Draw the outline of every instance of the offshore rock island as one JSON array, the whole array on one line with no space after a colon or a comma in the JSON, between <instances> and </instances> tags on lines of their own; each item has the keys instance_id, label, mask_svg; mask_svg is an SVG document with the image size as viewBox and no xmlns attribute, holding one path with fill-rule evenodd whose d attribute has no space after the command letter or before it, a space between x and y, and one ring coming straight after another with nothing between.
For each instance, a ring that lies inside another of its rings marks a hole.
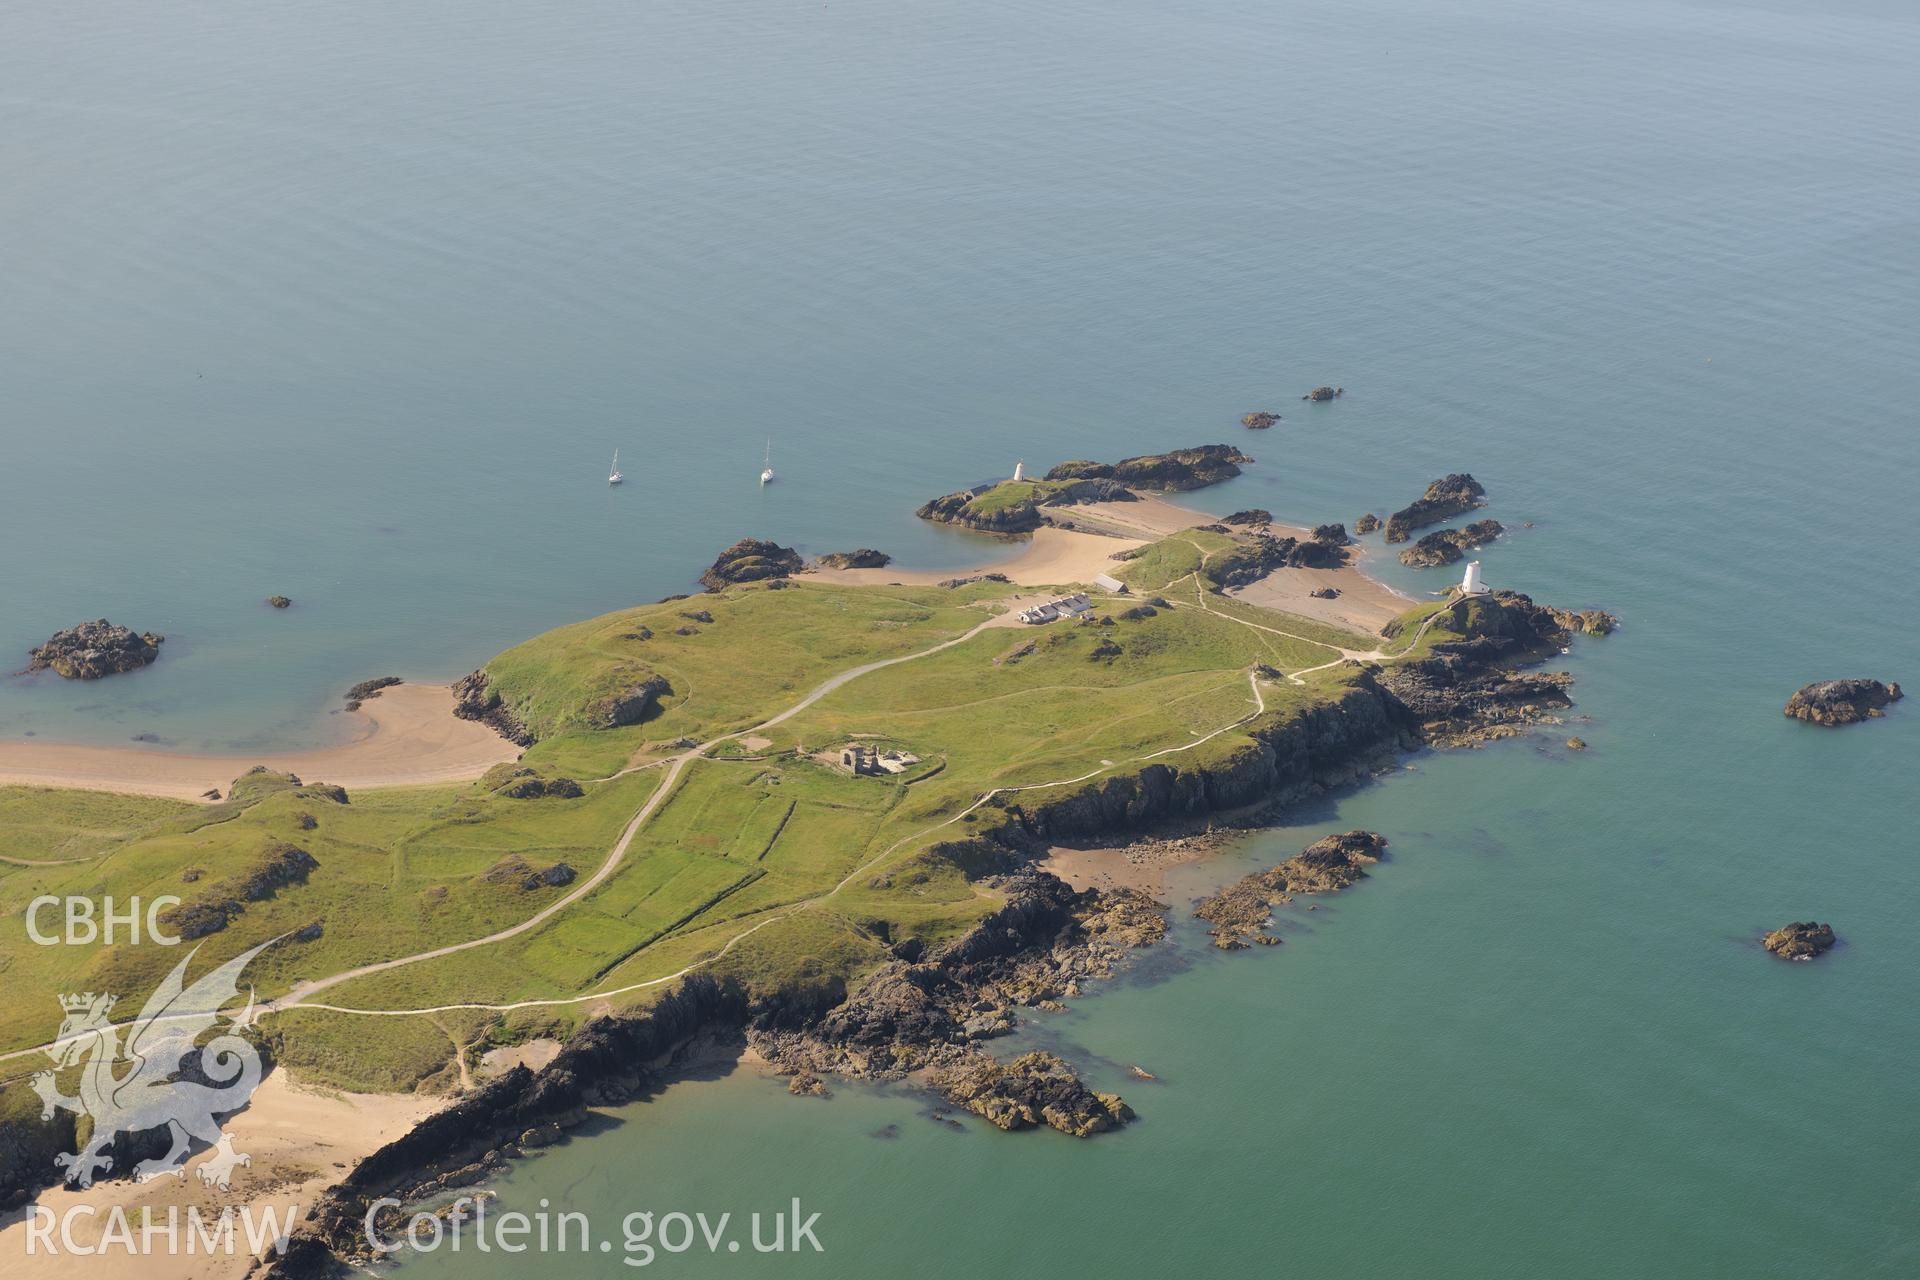
<instances>
[{"instance_id":1,"label":"offshore rock island","mask_svg":"<svg viewBox=\"0 0 1920 1280\"><path fill-rule=\"evenodd\" d=\"M1104 463L1076 462L936 500L942 519L1052 522L1069 506L1086 529L1034 528L1099 572L988 571L942 577L897 571L868 549L807 564L794 548L743 538L701 575L707 590L563 626L503 652L453 687L453 711L522 747L517 760L438 785L346 792L272 772L247 775L213 806L162 802L99 838L128 856L41 877L111 887L118 867L207 889L182 893L211 961L279 937L256 963L261 1029L280 1068L348 1090L458 1090L460 1100L358 1163L315 1208L273 1276L316 1276L357 1253L366 1205L385 1193L428 1204L611 1105L667 1084L678 1056L708 1045L744 1046L806 1094L834 1076L909 1081L1003 1129L1048 1128L1084 1138L1128 1123L1134 1108L1053 1054L995 1055L991 1042L1119 972L1168 933L1172 908L1133 888L1075 888L1039 866L1056 845L1267 825L1304 799L1364 780L1410 748L1475 744L1553 722L1570 700L1571 676L1526 669L1614 621L1491 590L1411 602L1375 633L1296 611L1326 599L1328 574L1360 590L1344 525L1285 531L1253 508L1224 523L1149 495L1213 484L1252 460L1222 445ZM1355 831L1328 838L1202 907L1223 947L1264 940L1275 902L1353 885L1386 846L1380 835ZM0 1202L19 1202L55 1176L47 1154L71 1136L14 1087L0 1097L15 1142L0 1150ZM150 990L171 958L131 948L112 977L116 990ZM37 1007L11 1019L0 1051L45 1043L58 1023ZM477 1076L483 1054L551 1044L551 1059ZM83 792L48 791L37 802L68 827L86 825ZM1166 532L1116 522L1114 512L1149 511ZM364 1009L386 1011L369 1036Z\"/></svg>"},{"instance_id":2,"label":"offshore rock island","mask_svg":"<svg viewBox=\"0 0 1920 1280\"><path fill-rule=\"evenodd\" d=\"M55 633L48 641L30 651L26 673L49 669L67 680L92 680L141 669L157 660L165 637L152 632L138 633L102 618Z\"/></svg>"}]
</instances>

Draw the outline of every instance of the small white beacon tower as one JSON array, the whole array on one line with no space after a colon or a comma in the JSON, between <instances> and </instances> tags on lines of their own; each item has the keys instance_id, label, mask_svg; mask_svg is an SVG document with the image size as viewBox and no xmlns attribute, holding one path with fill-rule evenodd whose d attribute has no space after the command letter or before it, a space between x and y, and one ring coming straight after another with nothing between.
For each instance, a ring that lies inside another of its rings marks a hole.
<instances>
[{"instance_id":1,"label":"small white beacon tower","mask_svg":"<svg viewBox=\"0 0 1920 1280\"><path fill-rule=\"evenodd\" d=\"M1488 593L1482 579L1480 561L1474 560L1467 564L1460 586L1460 591L1463 596L1469 596Z\"/></svg>"},{"instance_id":2,"label":"small white beacon tower","mask_svg":"<svg viewBox=\"0 0 1920 1280\"><path fill-rule=\"evenodd\" d=\"M1019 460L1016 464L1012 477L1012 482L1021 482L1025 480L1024 465L1024 460Z\"/></svg>"}]
</instances>

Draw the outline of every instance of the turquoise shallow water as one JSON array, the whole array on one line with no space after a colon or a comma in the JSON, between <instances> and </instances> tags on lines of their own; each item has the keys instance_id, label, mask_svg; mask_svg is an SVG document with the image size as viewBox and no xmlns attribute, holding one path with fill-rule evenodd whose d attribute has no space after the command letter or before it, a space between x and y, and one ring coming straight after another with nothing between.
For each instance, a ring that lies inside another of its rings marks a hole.
<instances>
[{"instance_id":1,"label":"turquoise shallow water","mask_svg":"<svg viewBox=\"0 0 1920 1280\"><path fill-rule=\"evenodd\" d=\"M1338 825L1385 831L1395 857L1359 892L1282 924L1283 948L1218 958L1185 930L1139 974L1034 1029L1140 1106L1138 1126L1092 1143L938 1127L914 1096L849 1089L820 1104L744 1075L687 1085L515 1173L509 1200L748 1212L800 1195L824 1214L822 1259L666 1258L684 1272L1162 1275L1192 1267L1312 1276L1912 1275L1920 1266L1913 767L1916 717L1821 734L1778 715L1790 689L1828 675L1920 679L1911 568L1920 298L1920 20L1897 3L1409 3L799 6L741 1L535 10L498 4L37 11L17 16L0 62L6 108L0 492L0 651L101 613L173 636L153 670L93 687L0 682L0 732L113 742L147 730L181 745L291 745L353 678L454 676L544 626L682 588L718 547L748 532L819 550L875 544L914 564L965 564L981 547L911 519L921 498L1011 466L1241 437L1239 414L1271 406L1287 421L1248 441L1260 464L1198 500L1320 522L1398 506L1442 471L1472 469L1516 534L1484 555L1492 582L1624 615L1626 630L1573 656L1588 754L1570 758L1548 738L1441 757L1329 803L1175 886L1179 901ZM1752 944L1761 929L1813 914L1846 940L1816 966L1777 965ZM508 1274L499 1257L417 1261L415 1274ZM555 1275L611 1273L596 1257L545 1261ZM1322 380L1349 388L1331 407L1294 399ZM601 469L618 444L630 482L608 494ZM783 483L753 486L769 434Z\"/></svg>"}]
</instances>

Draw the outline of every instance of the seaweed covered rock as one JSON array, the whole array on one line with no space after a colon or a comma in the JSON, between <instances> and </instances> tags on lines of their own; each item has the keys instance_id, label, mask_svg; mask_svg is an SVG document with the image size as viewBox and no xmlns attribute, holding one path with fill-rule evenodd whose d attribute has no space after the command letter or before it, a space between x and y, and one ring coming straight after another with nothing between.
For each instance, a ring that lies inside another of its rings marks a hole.
<instances>
[{"instance_id":1,"label":"seaweed covered rock","mask_svg":"<svg viewBox=\"0 0 1920 1280\"><path fill-rule=\"evenodd\" d=\"M288 596L275 594L267 597L265 602L273 608L283 610L289 608L293 602Z\"/></svg>"},{"instance_id":2,"label":"seaweed covered rock","mask_svg":"<svg viewBox=\"0 0 1920 1280\"><path fill-rule=\"evenodd\" d=\"M793 549L765 540L744 538L724 550L698 579L709 592L718 592L730 585L789 576L804 569L804 561Z\"/></svg>"},{"instance_id":3,"label":"seaweed covered rock","mask_svg":"<svg viewBox=\"0 0 1920 1280\"><path fill-rule=\"evenodd\" d=\"M1362 515L1355 523L1354 530L1356 534L1361 535L1369 534L1381 528L1382 523L1376 514L1369 512Z\"/></svg>"},{"instance_id":4,"label":"seaweed covered rock","mask_svg":"<svg viewBox=\"0 0 1920 1280\"><path fill-rule=\"evenodd\" d=\"M1244 414L1240 421L1244 427L1253 430L1264 430L1270 428L1283 419L1282 415L1267 411L1255 411Z\"/></svg>"},{"instance_id":5,"label":"seaweed covered rock","mask_svg":"<svg viewBox=\"0 0 1920 1280\"><path fill-rule=\"evenodd\" d=\"M1289 901L1294 894L1339 892L1366 876L1365 866L1380 861L1388 844L1384 836L1358 829L1317 840L1296 856L1267 871L1253 873L1200 903L1195 916L1209 922L1216 947L1229 950L1245 948L1251 942L1275 946L1281 939L1267 932L1272 906Z\"/></svg>"},{"instance_id":6,"label":"seaweed covered rock","mask_svg":"<svg viewBox=\"0 0 1920 1280\"><path fill-rule=\"evenodd\" d=\"M348 710L357 710L364 701L378 697L383 690L403 683L400 677L393 676L385 676L358 682L345 693L346 706Z\"/></svg>"},{"instance_id":7,"label":"seaweed covered rock","mask_svg":"<svg viewBox=\"0 0 1920 1280\"><path fill-rule=\"evenodd\" d=\"M1882 716L1886 707L1903 697L1899 684L1867 679L1839 679L1808 684L1791 696L1784 709L1784 715L1830 728Z\"/></svg>"},{"instance_id":8,"label":"seaweed covered rock","mask_svg":"<svg viewBox=\"0 0 1920 1280\"><path fill-rule=\"evenodd\" d=\"M1001 1129L1011 1131L1045 1125L1075 1137L1086 1137L1118 1127L1133 1118L1134 1112L1118 1095L1091 1091L1064 1061L1047 1051L1034 1051L1004 1063L982 1053L970 1054L962 1061L933 1073L931 1084L947 1099L979 1115Z\"/></svg>"},{"instance_id":9,"label":"seaweed covered rock","mask_svg":"<svg viewBox=\"0 0 1920 1280\"><path fill-rule=\"evenodd\" d=\"M1273 519L1272 513L1265 509L1254 508L1237 511L1221 518L1221 523L1228 525L1247 526L1257 526L1271 524Z\"/></svg>"},{"instance_id":10,"label":"seaweed covered rock","mask_svg":"<svg viewBox=\"0 0 1920 1280\"><path fill-rule=\"evenodd\" d=\"M892 558L889 554L870 548L863 548L854 551L829 553L819 556L815 562L820 568L841 569L883 568L892 562Z\"/></svg>"},{"instance_id":11,"label":"seaweed covered rock","mask_svg":"<svg viewBox=\"0 0 1920 1280\"><path fill-rule=\"evenodd\" d=\"M1329 401L1343 394L1345 388L1322 385L1301 396L1302 401L1323 402Z\"/></svg>"},{"instance_id":12,"label":"seaweed covered rock","mask_svg":"<svg viewBox=\"0 0 1920 1280\"><path fill-rule=\"evenodd\" d=\"M1349 540L1345 524L1336 522L1316 526L1311 532L1312 541L1337 546L1345 546Z\"/></svg>"},{"instance_id":13,"label":"seaweed covered rock","mask_svg":"<svg viewBox=\"0 0 1920 1280\"><path fill-rule=\"evenodd\" d=\"M1452 564L1463 558L1467 550L1492 542L1504 532L1504 527L1497 520L1483 519L1459 528L1444 529L1425 535L1400 554L1401 563L1414 567L1434 567Z\"/></svg>"},{"instance_id":14,"label":"seaweed covered rock","mask_svg":"<svg viewBox=\"0 0 1920 1280\"><path fill-rule=\"evenodd\" d=\"M1803 961L1810 960L1832 947L1837 940L1829 924L1806 921L1791 923L1766 935L1762 942L1766 950L1782 959Z\"/></svg>"},{"instance_id":15,"label":"seaweed covered rock","mask_svg":"<svg viewBox=\"0 0 1920 1280\"><path fill-rule=\"evenodd\" d=\"M1435 524L1481 505L1486 493L1484 487L1468 473L1453 473L1432 482L1420 498L1390 516L1385 525L1385 539L1391 543L1407 541L1413 529Z\"/></svg>"},{"instance_id":16,"label":"seaweed covered rock","mask_svg":"<svg viewBox=\"0 0 1920 1280\"><path fill-rule=\"evenodd\" d=\"M71 680L91 680L141 669L155 661L165 637L155 633L138 633L102 618L55 633L46 643L30 650L27 673L50 668L63 678Z\"/></svg>"}]
</instances>

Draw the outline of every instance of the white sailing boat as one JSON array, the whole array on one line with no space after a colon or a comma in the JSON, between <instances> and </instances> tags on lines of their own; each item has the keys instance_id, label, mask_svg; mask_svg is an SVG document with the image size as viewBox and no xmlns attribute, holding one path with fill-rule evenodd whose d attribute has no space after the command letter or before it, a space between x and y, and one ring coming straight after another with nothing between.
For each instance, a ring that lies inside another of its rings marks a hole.
<instances>
[{"instance_id":1,"label":"white sailing boat","mask_svg":"<svg viewBox=\"0 0 1920 1280\"><path fill-rule=\"evenodd\" d=\"M764 486L776 479L776 474L770 463L771 441L769 437L766 451L764 468L760 475L760 484Z\"/></svg>"},{"instance_id":2,"label":"white sailing boat","mask_svg":"<svg viewBox=\"0 0 1920 1280\"><path fill-rule=\"evenodd\" d=\"M621 484L624 478L619 466L617 448L616 448L608 479L608 484L616 486Z\"/></svg>"}]
</instances>

